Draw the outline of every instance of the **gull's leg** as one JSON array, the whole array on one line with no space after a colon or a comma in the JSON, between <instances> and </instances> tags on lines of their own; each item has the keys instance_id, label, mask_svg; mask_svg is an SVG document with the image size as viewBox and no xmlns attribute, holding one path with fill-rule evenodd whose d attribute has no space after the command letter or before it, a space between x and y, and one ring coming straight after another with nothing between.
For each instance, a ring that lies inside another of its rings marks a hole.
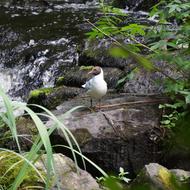
<instances>
[{"instance_id":1,"label":"gull's leg","mask_svg":"<svg viewBox=\"0 0 190 190\"><path fill-rule=\"evenodd\" d=\"M101 99L99 99L99 110L101 106Z\"/></svg>"},{"instance_id":2,"label":"gull's leg","mask_svg":"<svg viewBox=\"0 0 190 190\"><path fill-rule=\"evenodd\" d=\"M91 109L93 105L92 106L93 101L92 103L92 97L90 100L91 105Z\"/></svg>"}]
</instances>

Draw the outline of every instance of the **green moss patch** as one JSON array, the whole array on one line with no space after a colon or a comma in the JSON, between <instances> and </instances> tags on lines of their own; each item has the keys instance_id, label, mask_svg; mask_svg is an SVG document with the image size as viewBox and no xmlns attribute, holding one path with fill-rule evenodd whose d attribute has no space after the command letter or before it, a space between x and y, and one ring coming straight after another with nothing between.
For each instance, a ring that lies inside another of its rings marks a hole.
<instances>
[{"instance_id":1,"label":"green moss patch","mask_svg":"<svg viewBox=\"0 0 190 190\"><path fill-rule=\"evenodd\" d=\"M0 185L1 187L5 187L7 190L14 181L18 175L22 166L23 166L24 162L20 157L13 153L4 151L0 151ZM33 168L29 166L28 169L28 171L24 178L23 182L21 183L21 187L34 186L38 185L38 184L41 180L36 172ZM45 177L45 173L42 171L40 171L41 175ZM41 183L40 187L42 185Z\"/></svg>"},{"instance_id":2,"label":"green moss patch","mask_svg":"<svg viewBox=\"0 0 190 190\"><path fill-rule=\"evenodd\" d=\"M56 81L56 86L60 86L64 84L64 80L65 78L66 77L63 76L59 77Z\"/></svg>"},{"instance_id":3,"label":"green moss patch","mask_svg":"<svg viewBox=\"0 0 190 190\"><path fill-rule=\"evenodd\" d=\"M47 95L54 91L54 88L50 87L51 88L42 88L34 90L30 92L29 98L33 98L38 97L43 94Z\"/></svg>"},{"instance_id":4,"label":"green moss patch","mask_svg":"<svg viewBox=\"0 0 190 190\"><path fill-rule=\"evenodd\" d=\"M82 66L81 65L80 70L91 70L95 67L93 66Z\"/></svg>"}]
</instances>

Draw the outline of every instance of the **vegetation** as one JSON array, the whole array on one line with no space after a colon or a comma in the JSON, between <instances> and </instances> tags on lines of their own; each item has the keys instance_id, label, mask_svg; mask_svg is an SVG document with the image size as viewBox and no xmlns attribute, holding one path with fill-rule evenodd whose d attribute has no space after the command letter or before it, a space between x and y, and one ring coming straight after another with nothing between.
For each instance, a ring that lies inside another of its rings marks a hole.
<instances>
[{"instance_id":1,"label":"vegetation","mask_svg":"<svg viewBox=\"0 0 190 190\"><path fill-rule=\"evenodd\" d=\"M188 111L190 102L190 59L189 55L190 49L190 2L187 0L162 0L159 4L155 5L149 15L149 19L154 19L154 25L135 23L122 24L127 17L125 13L120 10L109 6L105 6L101 3L104 15L95 25L91 23L94 27L92 31L88 33L90 39L99 38L109 38L112 42L109 51L110 55L117 57L125 58L132 57L138 64L130 74L118 81L119 88L124 84L126 80L131 80L139 68L143 68L150 72L159 72L164 78L164 93L171 97L171 103L160 105L160 109L163 109L163 117L161 124L169 128L176 128L179 126L184 127L178 130L176 141L179 145L185 145L190 144L189 140L190 128L186 128L189 124L189 120L186 119L189 113ZM38 188L50 189L52 184L53 176L56 176L54 165L53 150L49 137L52 132L58 128L62 130L70 147L64 147L71 150L77 168L77 164L76 153L82 157L85 168L85 160L89 162L99 170L104 177L101 179L106 187L110 189L123 189L118 180L128 182L128 179L125 175L127 174L121 167L119 177L111 176L109 178L105 172L82 154L78 144L71 133L49 110L37 105L30 105L41 109L46 113L34 113L25 103L17 102L13 102L6 96L0 87L0 95L3 99L5 111L0 113L0 128L8 127L11 133L9 138L16 143L18 151L0 148L0 189L4 189L15 190L21 188L33 187L39 184ZM32 118L38 131L39 135L35 138L32 146L29 152L23 152L20 142L21 136L18 135L15 110L23 110L27 116ZM47 171L41 171L36 168L35 164L43 154L47 154ZM54 121L54 126L50 129L47 128L38 116L44 116ZM33 91L31 95L35 97L41 94L48 94L53 90L50 88ZM64 114L68 114L80 107L77 107ZM81 70L91 69L88 67L80 67ZM124 43L125 38L129 39L129 43ZM65 77L61 77L59 82L63 81ZM162 170L161 177L165 175ZM139 187L140 190L145 187ZM185 130L185 134L181 129ZM75 151L74 147L78 148Z\"/></svg>"},{"instance_id":2,"label":"vegetation","mask_svg":"<svg viewBox=\"0 0 190 190\"><path fill-rule=\"evenodd\" d=\"M30 99L32 96L32 98L39 97L41 95L47 95L51 93L51 91L52 93L54 89L50 87L51 88L42 88L31 91L29 95Z\"/></svg>"},{"instance_id":3,"label":"vegetation","mask_svg":"<svg viewBox=\"0 0 190 190\"><path fill-rule=\"evenodd\" d=\"M76 157L76 153L80 155L82 158L84 166L85 167L84 159L92 163L90 160L83 156L81 152L78 144L73 136L69 130L47 109L37 105L29 105L31 106L35 106L42 109L46 113L41 113L35 114L31 109L27 107L25 103L11 101L4 93L0 87L0 95L3 99L5 111L2 113L0 113L0 127L7 127L11 130L11 135L9 138L16 142L18 148L18 152L4 148L0 148L0 166L1 164L0 175L1 175L0 180L1 189L15 190L19 188L23 189L32 187L46 189L50 189L53 180L56 176L54 165L53 150L50 141L49 136L56 128L60 128L64 134L73 156L76 165L76 169L78 169L77 161ZM29 152L23 153L19 138L25 137L18 135L17 130L16 122L17 118L15 115L16 110L23 110L28 114L24 114L32 118L37 129L39 134L35 139L31 148ZM40 158L43 154L47 154L47 160L46 165L47 171L40 171L36 168L35 164ZM51 129L47 129L45 125L38 116L43 116L48 118L54 121L54 125ZM106 173L93 163L93 164L106 178L107 174ZM69 114L79 108L80 106L69 110L65 115ZM78 149L76 150L74 149L74 145ZM39 185L36 187L34 186Z\"/></svg>"},{"instance_id":4,"label":"vegetation","mask_svg":"<svg viewBox=\"0 0 190 190\"><path fill-rule=\"evenodd\" d=\"M112 43L110 47L109 53L113 56L121 58L125 58L132 57L134 61L138 64L137 68L143 68L150 72L159 72L164 80L165 81L154 81L161 84L163 82L164 93L171 98L171 104L161 105L160 108L163 109L163 119L161 123L163 126L174 127L176 122L188 112L188 108L190 101L190 79L189 75L190 63L190 59L189 55L190 49L190 2L187 0L163 0L153 7L147 18L155 23L153 24L141 24L140 21L133 23L127 20L128 16L119 9L113 8L109 6L105 6L102 2L102 10L104 14L95 25L91 23L94 28L88 33L89 39L99 39L106 38L110 39ZM128 75L127 75L118 82L118 86L120 87L135 74L136 68ZM126 44L126 37L128 41Z\"/></svg>"}]
</instances>

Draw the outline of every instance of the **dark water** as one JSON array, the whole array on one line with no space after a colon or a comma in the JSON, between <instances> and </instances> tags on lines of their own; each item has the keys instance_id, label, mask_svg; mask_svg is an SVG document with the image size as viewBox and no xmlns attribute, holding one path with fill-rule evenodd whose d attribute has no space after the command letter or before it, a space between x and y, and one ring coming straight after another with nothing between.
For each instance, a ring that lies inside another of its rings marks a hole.
<instances>
[{"instance_id":1,"label":"dark water","mask_svg":"<svg viewBox=\"0 0 190 190\"><path fill-rule=\"evenodd\" d=\"M12 97L25 99L27 96L30 90L41 87L46 87L53 86L56 77L60 76L65 68L73 64L77 64L78 55L77 50L81 45L85 43L85 33L87 26L84 20L86 18L93 20L97 11L97 3L93 2L87 2L84 4L62 3L44 7L40 6L11 6L5 5L0 7L0 83L4 88Z\"/></svg>"}]
</instances>

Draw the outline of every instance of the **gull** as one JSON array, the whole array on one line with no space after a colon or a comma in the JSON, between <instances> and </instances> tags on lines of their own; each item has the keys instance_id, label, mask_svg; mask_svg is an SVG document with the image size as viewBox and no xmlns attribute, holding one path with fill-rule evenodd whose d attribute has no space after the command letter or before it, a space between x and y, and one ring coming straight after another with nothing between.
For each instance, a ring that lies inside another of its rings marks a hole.
<instances>
[{"instance_id":1,"label":"gull","mask_svg":"<svg viewBox=\"0 0 190 190\"><path fill-rule=\"evenodd\" d=\"M99 109L100 107L100 103L101 99L107 92L107 84L105 80L104 79L104 74L102 68L98 66L94 67L88 74L90 74L95 75L83 85L81 86L87 90L87 94L91 97L91 108L92 106L92 99L96 99L99 100Z\"/></svg>"}]
</instances>

